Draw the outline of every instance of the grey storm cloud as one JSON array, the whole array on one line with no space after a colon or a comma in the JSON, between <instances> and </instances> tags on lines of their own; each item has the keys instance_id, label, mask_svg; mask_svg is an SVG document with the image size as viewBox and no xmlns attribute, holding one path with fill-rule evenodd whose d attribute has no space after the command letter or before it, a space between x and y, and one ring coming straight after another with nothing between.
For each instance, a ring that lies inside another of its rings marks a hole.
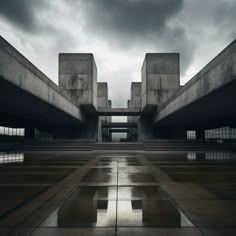
<instances>
[{"instance_id":1,"label":"grey storm cloud","mask_svg":"<svg viewBox=\"0 0 236 236\"><path fill-rule=\"evenodd\" d=\"M98 28L119 34L138 35L138 36L151 33L152 32L159 32L165 29L166 25L166 21L172 16L179 12L182 8L183 4L183 0L119 0L100 0L98 1L88 0L83 2L89 13L88 21L90 19L96 24L96 28Z\"/></svg>"},{"instance_id":2,"label":"grey storm cloud","mask_svg":"<svg viewBox=\"0 0 236 236\"><path fill-rule=\"evenodd\" d=\"M209 37L211 32L222 37L215 40L227 40L236 37L236 28L234 23L236 19L236 0L202 0L196 1L192 0L0 0L0 18L5 19L14 26L13 29L20 30L29 34L41 34L41 40L45 42L53 40L51 51L69 50L71 51L82 42L96 42L99 48L99 43L104 43L119 54L127 51L127 56L132 53L153 51L154 52L180 52L181 66L181 72L183 76L194 60L194 54L204 41L209 44L208 40L216 39L216 36ZM58 19L63 20L67 23L62 26L58 23ZM57 6L66 7L65 11L58 11ZM79 29L75 36L74 32L77 32L76 26L77 24ZM68 22L73 22L73 24L66 26Z\"/></svg>"},{"instance_id":3,"label":"grey storm cloud","mask_svg":"<svg viewBox=\"0 0 236 236\"><path fill-rule=\"evenodd\" d=\"M161 50L163 52L180 52L181 56L181 71L183 75L193 59L194 47L194 42L190 40L183 26L177 24L172 27L167 23L176 18L183 8L184 4L184 0L112 0L100 0L98 1L88 0L79 2L83 7L85 14L87 30L107 39L107 41L112 47L117 46L124 50L134 48L138 50L138 48L147 48L150 46L157 51Z\"/></svg>"},{"instance_id":4,"label":"grey storm cloud","mask_svg":"<svg viewBox=\"0 0 236 236\"><path fill-rule=\"evenodd\" d=\"M36 11L46 7L48 3L44 0L1 0L0 3L0 16L2 16L15 25L26 31L37 31L38 29L39 23L36 17Z\"/></svg>"}]
</instances>

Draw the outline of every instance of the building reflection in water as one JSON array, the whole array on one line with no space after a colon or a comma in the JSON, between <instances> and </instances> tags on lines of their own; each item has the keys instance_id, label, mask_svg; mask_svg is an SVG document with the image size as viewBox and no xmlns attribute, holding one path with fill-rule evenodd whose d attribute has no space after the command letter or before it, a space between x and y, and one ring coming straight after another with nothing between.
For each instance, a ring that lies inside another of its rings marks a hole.
<instances>
[{"instance_id":1,"label":"building reflection in water","mask_svg":"<svg viewBox=\"0 0 236 236\"><path fill-rule=\"evenodd\" d=\"M82 191L78 189L72 198L64 203L57 213L57 224L53 226L62 227L76 227L91 226L98 227L115 226L116 224L119 226L143 226L166 227L172 227L193 226L184 214L177 209L168 199L164 200L159 200L155 199L151 200L145 197L145 193L143 193L143 200L122 200L118 201L114 200L97 200L98 195L95 186L91 192L90 187L87 187L87 192L84 196L85 186ZM81 197L73 200L76 196ZM118 211L116 215L116 210Z\"/></svg>"},{"instance_id":2,"label":"building reflection in water","mask_svg":"<svg viewBox=\"0 0 236 236\"><path fill-rule=\"evenodd\" d=\"M191 153L187 153L187 160L205 161L228 161L226 160L232 161L236 161L236 153L230 152L213 152L199 153L189 152Z\"/></svg>"},{"instance_id":3,"label":"building reflection in water","mask_svg":"<svg viewBox=\"0 0 236 236\"><path fill-rule=\"evenodd\" d=\"M0 153L0 164L9 163L14 163L23 162L24 160L24 153L13 152L11 153Z\"/></svg>"}]
</instances>

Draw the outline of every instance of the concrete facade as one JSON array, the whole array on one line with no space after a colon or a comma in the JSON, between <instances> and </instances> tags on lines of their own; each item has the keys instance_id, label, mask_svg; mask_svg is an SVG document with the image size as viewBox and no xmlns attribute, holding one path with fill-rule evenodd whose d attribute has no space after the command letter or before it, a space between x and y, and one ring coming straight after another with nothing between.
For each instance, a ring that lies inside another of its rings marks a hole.
<instances>
[{"instance_id":1,"label":"concrete facade","mask_svg":"<svg viewBox=\"0 0 236 236\"><path fill-rule=\"evenodd\" d=\"M95 110L97 107L97 70L93 54L87 53L59 53L59 84L60 88L66 91L69 95L72 101L76 103L77 106L82 105L87 110Z\"/></svg>"},{"instance_id":2,"label":"concrete facade","mask_svg":"<svg viewBox=\"0 0 236 236\"><path fill-rule=\"evenodd\" d=\"M141 82L132 82L131 85L131 97L127 104L128 108L134 108L141 109L142 103L142 86ZM138 128L134 127L133 126L130 130L128 140L131 141L137 141L138 139ZM138 123L139 117L141 116L128 116L128 122L131 123Z\"/></svg>"},{"instance_id":3,"label":"concrete facade","mask_svg":"<svg viewBox=\"0 0 236 236\"><path fill-rule=\"evenodd\" d=\"M77 120L78 123L84 119L83 114L64 92L60 91L57 85L54 83L29 61L5 40L0 35L0 83L1 89L0 96L1 112L4 112L1 116L1 122L4 123L15 126L23 127L27 124L36 125L43 125L44 121L50 122L55 124L60 121L55 116L56 111L61 114L61 124L63 115L67 121ZM4 107L8 108L11 107L11 111L16 113L12 114L4 110ZM11 116L16 119L17 116L18 122L11 121ZM4 113L7 114L7 121L4 120ZM40 104L35 105L39 99L40 99ZM31 107L31 103L34 99L34 103ZM47 107L46 112L42 109ZM21 111L17 112L19 108ZM30 113L28 113L30 109Z\"/></svg>"},{"instance_id":4,"label":"concrete facade","mask_svg":"<svg viewBox=\"0 0 236 236\"><path fill-rule=\"evenodd\" d=\"M147 111L152 110L164 103L167 99L173 95L180 87L180 82L179 53L148 53L145 57L142 68L142 109Z\"/></svg>"},{"instance_id":5,"label":"concrete facade","mask_svg":"<svg viewBox=\"0 0 236 236\"><path fill-rule=\"evenodd\" d=\"M159 107L158 111L155 115L154 124L159 127L176 127L180 123L185 124L187 129L194 130L201 130L197 132L203 133L202 130L207 129L222 127L229 125L234 125L235 123L236 114L235 109L231 108L235 106L235 99L234 97L236 85L236 40L235 40L225 49L209 63L195 76L178 91L175 96ZM191 114L191 119L188 118Z\"/></svg>"},{"instance_id":6,"label":"concrete facade","mask_svg":"<svg viewBox=\"0 0 236 236\"><path fill-rule=\"evenodd\" d=\"M97 107L100 108L109 108L108 97L108 87L106 82L101 82L97 83ZM101 138L98 140L101 142L107 142L109 139L109 133L108 128L102 128L102 124L108 122L108 116L99 116L99 127L101 134Z\"/></svg>"},{"instance_id":7,"label":"concrete facade","mask_svg":"<svg viewBox=\"0 0 236 236\"><path fill-rule=\"evenodd\" d=\"M146 54L142 69L142 82L132 82L131 87L131 96L126 108L112 108L112 102L108 98L108 88L107 83L97 82L97 69L93 55L88 53L60 53L59 58L59 87L55 84L1 37L0 39L0 126L20 128L25 128L25 138L34 138L35 131L48 133L49 137L60 138L94 139L100 142L110 140L110 133L113 132L112 127L104 127L102 123L111 123L111 116L128 116L128 123L136 123L138 127L119 127L129 129L128 141L144 141L148 139L187 139L186 131L194 131L197 139L205 140L205 130L214 129L227 126L236 128L236 101L235 97L236 81L236 39L185 85L180 87L179 58L179 53L150 53Z\"/></svg>"}]
</instances>

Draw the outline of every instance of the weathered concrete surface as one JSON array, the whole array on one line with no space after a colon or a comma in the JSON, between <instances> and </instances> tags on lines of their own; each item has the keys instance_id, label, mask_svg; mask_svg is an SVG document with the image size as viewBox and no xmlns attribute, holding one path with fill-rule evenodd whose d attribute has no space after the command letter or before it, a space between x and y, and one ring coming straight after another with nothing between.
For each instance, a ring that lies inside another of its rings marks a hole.
<instances>
[{"instance_id":1,"label":"weathered concrete surface","mask_svg":"<svg viewBox=\"0 0 236 236\"><path fill-rule=\"evenodd\" d=\"M76 124L83 120L83 116L79 108L71 102L68 96L62 91L57 86L13 47L5 40L0 36L0 84L1 88L0 99L1 112L0 119L2 124L23 127L30 124L31 125L38 124L42 125L46 123L54 125L59 124L64 124L66 123L71 125Z\"/></svg>"},{"instance_id":2,"label":"weathered concrete surface","mask_svg":"<svg viewBox=\"0 0 236 236\"><path fill-rule=\"evenodd\" d=\"M108 107L108 87L106 82L98 82L97 85L97 107L100 108L104 108Z\"/></svg>"},{"instance_id":3,"label":"weathered concrete surface","mask_svg":"<svg viewBox=\"0 0 236 236\"><path fill-rule=\"evenodd\" d=\"M132 82L131 85L131 104L130 104L132 108L141 108L142 103L142 99L141 97L142 93L141 88L142 90L142 83L140 82Z\"/></svg>"},{"instance_id":4,"label":"weathered concrete surface","mask_svg":"<svg viewBox=\"0 0 236 236\"><path fill-rule=\"evenodd\" d=\"M179 53L150 53L146 54L142 68L142 110L152 110L156 107L162 104L178 90L180 86L179 65Z\"/></svg>"},{"instance_id":5,"label":"weathered concrete surface","mask_svg":"<svg viewBox=\"0 0 236 236\"><path fill-rule=\"evenodd\" d=\"M141 94L142 96L141 87L141 82L132 82L131 85L131 97L129 101L128 99L128 108L141 108L142 104L142 99ZM139 117L137 116L129 116L128 118L128 122L137 122Z\"/></svg>"},{"instance_id":6,"label":"weathered concrete surface","mask_svg":"<svg viewBox=\"0 0 236 236\"><path fill-rule=\"evenodd\" d=\"M234 126L236 118L236 110L234 109L236 105L235 95L236 83L236 40L235 40L225 49L208 64L194 77L183 87L178 92L178 93L164 104L160 106L153 122L158 126L177 126L184 123L187 128L198 127L210 128L219 127L226 125L230 125Z\"/></svg>"},{"instance_id":7,"label":"weathered concrete surface","mask_svg":"<svg viewBox=\"0 0 236 236\"><path fill-rule=\"evenodd\" d=\"M108 108L111 109L112 107L112 101L110 100L108 100ZM110 122L112 122L112 117L110 116L108 116L108 122L112 123Z\"/></svg>"},{"instance_id":8,"label":"weathered concrete surface","mask_svg":"<svg viewBox=\"0 0 236 236\"><path fill-rule=\"evenodd\" d=\"M89 53L59 53L59 85L63 90L67 91L72 100L78 105L82 105L89 110L93 110L97 108L97 70L93 54Z\"/></svg>"},{"instance_id":9,"label":"weathered concrete surface","mask_svg":"<svg viewBox=\"0 0 236 236\"><path fill-rule=\"evenodd\" d=\"M108 87L106 82L98 82L97 85L97 107L100 108L107 108L109 107L108 98ZM107 123L109 118L109 116L99 116L99 130L100 134L98 140L101 141L107 142L109 138L109 133L107 128L103 128L102 125L103 122Z\"/></svg>"}]
</instances>

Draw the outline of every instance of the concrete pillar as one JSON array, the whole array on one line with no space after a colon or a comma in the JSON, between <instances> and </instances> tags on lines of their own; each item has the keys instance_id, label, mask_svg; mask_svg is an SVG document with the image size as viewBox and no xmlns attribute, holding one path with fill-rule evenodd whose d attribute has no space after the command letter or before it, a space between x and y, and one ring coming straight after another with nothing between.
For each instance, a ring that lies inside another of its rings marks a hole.
<instances>
[{"instance_id":1,"label":"concrete pillar","mask_svg":"<svg viewBox=\"0 0 236 236\"><path fill-rule=\"evenodd\" d=\"M180 87L179 58L179 53L147 53L144 60L142 68L142 109L145 111L152 111L154 110L168 100L173 94L177 92Z\"/></svg>"},{"instance_id":2,"label":"concrete pillar","mask_svg":"<svg viewBox=\"0 0 236 236\"><path fill-rule=\"evenodd\" d=\"M155 137L159 139L186 139L187 137L187 130L184 128L167 127L162 127L164 128L159 128L155 129Z\"/></svg>"},{"instance_id":3,"label":"concrete pillar","mask_svg":"<svg viewBox=\"0 0 236 236\"><path fill-rule=\"evenodd\" d=\"M138 121L138 141L142 142L148 139L152 139L154 138L153 131L152 120L150 116L142 116L144 117L140 117L140 119Z\"/></svg>"},{"instance_id":4,"label":"concrete pillar","mask_svg":"<svg viewBox=\"0 0 236 236\"><path fill-rule=\"evenodd\" d=\"M101 141L101 132L99 130L100 125L99 124L99 118L93 115L90 116L86 118L86 123L79 129L78 130L78 137L82 139L95 139L97 141Z\"/></svg>"},{"instance_id":5,"label":"concrete pillar","mask_svg":"<svg viewBox=\"0 0 236 236\"><path fill-rule=\"evenodd\" d=\"M197 129L196 132L196 139L206 140L205 139L205 130L203 129Z\"/></svg>"},{"instance_id":6,"label":"concrete pillar","mask_svg":"<svg viewBox=\"0 0 236 236\"><path fill-rule=\"evenodd\" d=\"M25 130L25 139L35 139L36 133L36 132L35 128L30 127L26 127Z\"/></svg>"},{"instance_id":7,"label":"concrete pillar","mask_svg":"<svg viewBox=\"0 0 236 236\"><path fill-rule=\"evenodd\" d=\"M59 53L59 87L67 92L71 98L74 103L79 106L83 106L84 111L94 111L97 107L97 70L93 54L87 53Z\"/></svg>"}]
</instances>

